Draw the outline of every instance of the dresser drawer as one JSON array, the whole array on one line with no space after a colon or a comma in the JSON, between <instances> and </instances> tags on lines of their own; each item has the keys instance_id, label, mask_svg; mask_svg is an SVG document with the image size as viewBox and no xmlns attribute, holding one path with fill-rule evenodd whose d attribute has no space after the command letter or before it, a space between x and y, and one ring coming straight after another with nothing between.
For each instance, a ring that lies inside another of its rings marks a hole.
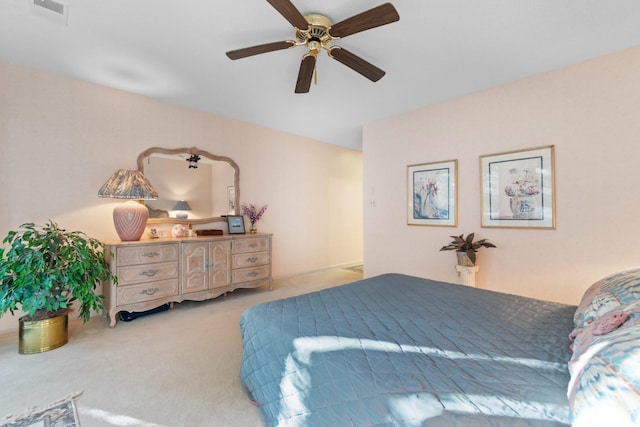
<instances>
[{"instance_id":1,"label":"dresser drawer","mask_svg":"<svg viewBox=\"0 0 640 427\"><path fill-rule=\"evenodd\" d=\"M152 301L156 299L178 295L179 291L179 282L177 278L175 279L155 281L123 287L119 287L117 293L117 305L124 305L141 302Z\"/></svg>"},{"instance_id":2,"label":"dresser drawer","mask_svg":"<svg viewBox=\"0 0 640 427\"><path fill-rule=\"evenodd\" d=\"M269 252L258 252L254 253L236 254L232 256L232 268L242 268L262 265L269 264L270 260L270 256Z\"/></svg>"},{"instance_id":3,"label":"dresser drawer","mask_svg":"<svg viewBox=\"0 0 640 427\"><path fill-rule=\"evenodd\" d=\"M260 252L269 250L269 237L260 237L258 238L251 238L234 240L232 244L232 251L234 254L241 253Z\"/></svg>"},{"instance_id":4,"label":"dresser drawer","mask_svg":"<svg viewBox=\"0 0 640 427\"><path fill-rule=\"evenodd\" d=\"M163 244L139 246L125 246L117 248L117 266L123 266L153 263L167 261L177 261L179 254L179 245L176 243L172 244Z\"/></svg>"},{"instance_id":5,"label":"dresser drawer","mask_svg":"<svg viewBox=\"0 0 640 427\"><path fill-rule=\"evenodd\" d=\"M239 283L262 279L269 277L270 269L270 265L261 266L252 268L248 268L236 269L232 271L232 283Z\"/></svg>"},{"instance_id":6,"label":"dresser drawer","mask_svg":"<svg viewBox=\"0 0 640 427\"><path fill-rule=\"evenodd\" d=\"M119 288L132 284L137 283L161 280L174 278L178 278L179 274L179 261L171 261L152 264L140 265L123 267L119 267L117 270L118 284Z\"/></svg>"}]
</instances>

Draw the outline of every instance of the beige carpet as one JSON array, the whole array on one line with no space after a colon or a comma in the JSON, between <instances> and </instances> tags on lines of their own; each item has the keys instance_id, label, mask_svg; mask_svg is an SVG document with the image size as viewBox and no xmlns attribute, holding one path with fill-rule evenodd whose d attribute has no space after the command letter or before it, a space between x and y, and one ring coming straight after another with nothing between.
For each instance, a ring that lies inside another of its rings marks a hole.
<instances>
[{"instance_id":1,"label":"beige carpet","mask_svg":"<svg viewBox=\"0 0 640 427\"><path fill-rule=\"evenodd\" d=\"M269 292L265 289L239 290L214 300L176 304L172 310L126 322L119 321L114 329L109 328L106 318L95 317L84 326L79 320L70 321L70 342L59 349L36 355L18 355L17 333L0 334L0 419L7 414L18 413L31 406L43 406L72 392L83 391L76 401L81 427L126 426L201 427L208 426L262 426L258 409L250 403L239 381L241 350L239 319L243 309L261 302L300 294L358 280L363 276L359 272L347 269L333 269L274 281L274 290Z\"/></svg>"}]
</instances>

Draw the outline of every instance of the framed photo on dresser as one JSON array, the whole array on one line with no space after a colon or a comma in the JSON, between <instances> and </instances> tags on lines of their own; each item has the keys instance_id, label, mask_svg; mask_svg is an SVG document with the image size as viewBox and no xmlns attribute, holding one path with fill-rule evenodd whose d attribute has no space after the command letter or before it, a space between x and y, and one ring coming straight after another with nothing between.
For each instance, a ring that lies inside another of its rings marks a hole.
<instances>
[{"instance_id":1,"label":"framed photo on dresser","mask_svg":"<svg viewBox=\"0 0 640 427\"><path fill-rule=\"evenodd\" d=\"M229 234L245 234L244 217L240 215L227 215L227 219Z\"/></svg>"}]
</instances>

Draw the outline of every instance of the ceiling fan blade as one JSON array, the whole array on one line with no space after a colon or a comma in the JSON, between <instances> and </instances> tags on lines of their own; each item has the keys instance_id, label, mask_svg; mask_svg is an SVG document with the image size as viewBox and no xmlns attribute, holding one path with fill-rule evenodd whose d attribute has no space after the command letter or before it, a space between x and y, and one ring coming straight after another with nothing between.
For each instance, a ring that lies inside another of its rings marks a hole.
<instances>
[{"instance_id":1,"label":"ceiling fan blade","mask_svg":"<svg viewBox=\"0 0 640 427\"><path fill-rule=\"evenodd\" d=\"M390 3L386 3L346 19L330 27L329 32L333 38L340 38L363 31L398 21L400 18L394 6Z\"/></svg>"},{"instance_id":2,"label":"ceiling fan blade","mask_svg":"<svg viewBox=\"0 0 640 427\"><path fill-rule=\"evenodd\" d=\"M226 54L230 59L234 60L256 55L289 48L293 47L297 44L292 41L282 41L278 42L273 42L235 50L226 52Z\"/></svg>"},{"instance_id":3,"label":"ceiling fan blade","mask_svg":"<svg viewBox=\"0 0 640 427\"><path fill-rule=\"evenodd\" d=\"M273 7L292 25L297 28L302 30L306 30L309 25L306 19L294 5L288 0L267 0L269 4Z\"/></svg>"},{"instance_id":4,"label":"ceiling fan blade","mask_svg":"<svg viewBox=\"0 0 640 427\"><path fill-rule=\"evenodd\" d=\"M372 81L376 82L382 78L386 73L381 69L368 62L356 55L343 48L335 46L329 50L329 56L333 58Z\"/></svg>"},{"instance_id":5,"label":"ceiling fan blade","mask_svg":"<svg viewBox=\"0 0 640 427\"><path fill-rule=\"evenodd\" d=\"M309 91L316 63L316 56L307 54L303 57L300 68L295 89L295 93L308 93Z\"/></svg>"}]
</instances>

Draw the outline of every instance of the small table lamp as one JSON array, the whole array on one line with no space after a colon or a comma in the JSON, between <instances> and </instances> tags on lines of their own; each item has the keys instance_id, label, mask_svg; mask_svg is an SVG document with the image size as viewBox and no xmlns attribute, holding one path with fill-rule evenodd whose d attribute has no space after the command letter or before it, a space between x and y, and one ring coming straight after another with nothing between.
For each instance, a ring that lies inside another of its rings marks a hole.
<instances>
[{"instance_id":1,"label":"small table lamp","mask_svg":"<svg viewBox=\"0 0 640 427\"><path fill-rule=\"evenodd\" d=\"M188 217L188 213L184 211L188 211L192 210L188 202L184 200L179 200L175 205L172 210L175 211L179 211L177 212L176 213L176 218L179 219L187 219Z\"/></svg>"},{"instance_id":2,"label":"small table lamp","mask_svg":"<svg viewBox=\"0 0 640 427\"><path fill-rule=\"evenodd\" d=\"M113 217L114 225L119 236L122 241L138 241L144 232L148 218L148 210L145 205L135 200L154 200L158 198L158 194L149 181L142 173L142 171L121 169L114 173L100 189L98 192L98 197L103 198L130 199L128 202L117 205L113 211Z\"/></svg>"}]
</instances>

